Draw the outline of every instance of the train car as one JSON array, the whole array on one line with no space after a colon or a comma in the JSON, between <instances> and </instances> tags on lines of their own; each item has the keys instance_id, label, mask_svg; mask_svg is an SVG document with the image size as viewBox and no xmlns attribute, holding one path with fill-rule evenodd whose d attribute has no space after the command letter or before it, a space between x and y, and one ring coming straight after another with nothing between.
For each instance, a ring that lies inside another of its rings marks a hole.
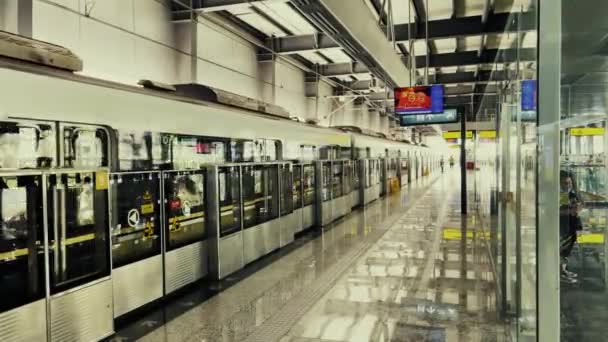
<instances>
[{"instance_id":1,"label":"train car","mask_svg":"<svg viewBox=\"0 0 608 342\"><path fill-rule=\"evenodd\" d=\"M2 228L0 239L2 276L0 285L7 298L0 308L0 321L12 322L0 332L0 339L6 340L10 331L21 331L26 340L52 340L99 340L113 333L113 320L209 275L219 280L266 254L293 241L295 234L320 222L329 223L348 213L355 204L379 198L382 175L381 161L390 155L378 153L381 140L388 146L394 142L374 138L364 143L364 136L304 124L215 103L186 98L170 93L112 83L38 66L0 59L0 77L6 85L0 99L0 133L0 208ZM365 158L351 159L353 147L367 150ZM395 175L384 171L385 183ZM351 194L358 187L358 200Z\"/></svg>"}]
</instances>

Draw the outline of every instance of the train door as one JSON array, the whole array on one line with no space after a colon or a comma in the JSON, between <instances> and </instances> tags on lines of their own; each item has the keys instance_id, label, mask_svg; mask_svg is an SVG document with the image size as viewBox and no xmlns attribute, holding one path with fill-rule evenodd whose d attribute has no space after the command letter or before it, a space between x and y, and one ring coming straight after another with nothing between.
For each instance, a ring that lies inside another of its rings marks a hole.
<instances>
[{"instance_id":1,"label":"train door","mask_svg":"<svg viewBox=\"0 0 608 342\"><path fill-rule=\"evenodd\" d=\"M0 173L0 289L3 298L0 302L0 321L3 327L0 331L0 339L5 341L14 338L16 331L22 341L45 341L47 337L47 320L45 266L45 253L43 211L43 178L40 172L32 172L24 171L19 173L5 172Z\"/></svg>"},{"instance_id":2,"label":"train door","mask_svg":"<svg viewBox=\"0 0 608 342\"><path fill-rule=\"evenodd\" d=\"M69 339L84 341L97 340L113 333L112 284L110 276L110 258L108 196L108 186L109 182L107 169L58 170L44 174L44 191L46 195L48 231L46 235L46 243L48 250L49 291L50 335L52 341L63 341ZM97 162L93 158L86 162Z\"/></svg>"},{"instance_id":3,"label":"train door","mask_svg":"<svg viewBox=\"0 0 608 342\"><path fill-rule=\"evenodd\" d=\"M297 221L294 212L293 171L293 167L291 163L281 163L279 166L279 172L280 178L279 187L280 201L279 205L280 209L280 248L294 241L294 237L296 228L296 223Z\"/></svg>"},{"instance_id":4,"label":"train door","mask_svg":"<svg viewBox=\"0 0 608 342\"><path fill-rule=\"evenodd\" d=\"M112 257L112 270L114 302L114 316L117 317L155 300L163 296L163 273L161 228L162 224L161 211L161 176L159 172L123 172L110 174L111 220Z\"/></svg>"},{"instance_id":5,"label":"train door","mask_svg":"<svg viewBox=\"0 0 608 342\"><path fill-rule=\"evenodd\" d=\"M170 293L205 276L208 272L207 220L206 213L206 195L205 191L206 177L206 170L174 170L163 172L162 178L164 195L164 217L165 279L165 294Z\"/></svg>"}]
</instances>

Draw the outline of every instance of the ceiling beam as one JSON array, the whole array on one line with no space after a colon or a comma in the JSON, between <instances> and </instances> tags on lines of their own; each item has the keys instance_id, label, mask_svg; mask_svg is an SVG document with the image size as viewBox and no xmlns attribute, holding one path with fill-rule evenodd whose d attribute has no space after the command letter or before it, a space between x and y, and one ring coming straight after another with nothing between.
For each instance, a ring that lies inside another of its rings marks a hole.
<instances>
[{"instance_id":1,"label":"ceiling beam","mask_svg":"<svg viewBox=\"0 0 608 342\"><path fill-rule=\"evenodd\" d=\"M511 63L517 61L517 51L514 49L493 49L491 50L486 50L482 56L478 56L476 51L470 51L440 54L432 54L430 57L430 68L470 65ZM363 63L357 62L351 63L338 63L319 65L319 71L321 75L329 77L345 76L369 73L369 69ZM536 61L536 55L535 49L522 49L520 52L520 61ZM417 65L424 65L424 60L425 56L417 56Z\"/></svg>"},{"instance_id":2,"label":"ceiling beam","mask_svg":"<svg viewBox=\"0 0 608 342\"><path fill-rule=\"evenodd\" d=\"M433 68L438 67L444 67L457 66L501 63L510 63L517 62L518 58L518 54L517 49L486 49L480 56L477 51L466 51L450 53L436 54L431 54L429 58L429 67ZM520 55L519 54L520 61L536 61L536 49L530 48L524 48L519 51ZM416 65L425 65L425 56L417 56Z\"/></svg>"},{"instance_id":3,"label":"ceiling beam","mask_svg":"<svg viewBox=\"0 0 608 342\"><path fill-rule=\"evenodd\" d=\"M244 6L249 6L253 3L257 3L282 2L284 3L290 0L192 0L192 8L198 12L204 13L235 9ZM177 0L176 2L180 3L184 3L189 6L189 0Z\"/></svg>"},{"instance_id":4,"label":"ceiling beam","mask_svg":"<svg viewBox=\"0 0 608 342\"><path fill-rule=\"evenodd\" d=\"M446 73L429 75L430 83L441 84L451 84L460 83L464 84L471 83L493 83L508 80L507 70L502 70L498 71L481 71L475 75L475 72L466 72ZM360 80L348 84L348 86L351 90L362 91L370 90L373 80ZM380 81L379 88L383 87Z\"/></svg>"},{"instance_id":5,"label":"ceiling beam","mask_svg":"<svg viewBox=\"0 0 608 342\"><path fill-rule=\"evenodd\" d=\"M455 38L456 37L508 32L516 32L518 28L516 16L511 16L510 13L489 14L484 25L483 16L476 16L462 17L438 20L432 20L428 22L429 39ZM395 33L397 41L407 41L409 32L409 24L400 24L395 26ZM534 15L533 13L522 13L521 29L524 31L530 31L536 29L530 20L524 20L528 17ZM412 25L412 39L425 39L425 32L424 28L418 28L418 25Z\"/></svg>"}]
</instances>

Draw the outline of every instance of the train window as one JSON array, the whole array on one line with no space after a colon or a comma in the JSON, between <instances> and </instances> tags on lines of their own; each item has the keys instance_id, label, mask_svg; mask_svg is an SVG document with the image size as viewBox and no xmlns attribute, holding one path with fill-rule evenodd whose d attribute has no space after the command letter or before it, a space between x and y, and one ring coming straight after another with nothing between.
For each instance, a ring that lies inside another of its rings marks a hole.
<instances>
[{"instance_id":1,"label":"train window","mask_svg":"<svg viewBox=\"0 0 608 342\"><path fill-rule=\"evenodd\" d=\"M230 142L231 146L231 155L228 161L235 162L253 162L255 153L254 142L249 140L234 140Z\"/></svg>"},{"instance_id":2,"label":"train window","mask_svg":"<svg viewBox=\"0 0 608 342\"><path fill-rule=\"evenodd\" d=\"M144 132L117 130L115 131L118 141L118 169L124 171L140 171L167 168L171 161L169 152L170 145L165 142L161 133Z\"/></svg>"},{"instance_id":3,"label":"train window","mask_svg":"<svg viewBox=\"0 0 608 342\"><path fill-rule=\"evenodd\" d=\"M292 212L294 208L293 193L293 172L291 164L282 164L279 166L280 170L281 183L280 204L281 215L286 215Z\"/></svg>"},{"instance_id":4,"label":"train window","mask_svg":"<svg viewBox=\"0 0 608 342\"><path fill-rule=\"evenodd\" d=\"M218 189L220 217L220 237L223 237L239 231L241 227L240 189L240 175L238 167L220 167L218 175L219 184Z\"/></svg>"},{"instance_id":5,"label":"train window","mask_svg":"<svg viewBox=\"0 0 608 342\"><path fill-rule=\"evenodd\" d=\"M49 271L51 275L51 293L57 293L108 275L110 267L108 237L108 209L107 172L70 172L49 175L47 180L49 205L49 261Z\"/></svg>"},{"instance_id":6,"label":"train window","mask_svg":"<svg viewBox=\"0 0 608 342\"><path fill-rule=\"evenodd\" d=\"M330 200L331 198L332 174L331 163L329 162L323 162L322 167L322 201L325 202Z\"/></svg>"},{"instance_id":7,"label":"train window","mask_svg":"<svg viewBox=\"0 0 608 342\"><path fill-rule=\"evenodd\" d=\"M205 193L204 189L205 179L205 175L204 170L192 171L166 172L164 175L164 186L166 205L166 244L167 250L172 250L188 244L206 239L206 232Z\"/></svg>"},{"instance_id":8,"label":"train window","mask_svg":"<svg viewBox=\"0 0 608 342\"><path fill-rule=\"evenodd\" d=\"M63 140L63 156L64 166L70 168L84 168L89 169L109 166L109 140L108 131L101 127L85 125L65 125L61 125Z\"/></svg>"},{"instance_id":9,"label":"train window","mask_svg":"<svg viewBox=\"0 0 608 342\"><path fill-rule=\"evenodd\" d=\"M293 201L294 209L302 208L303 204L302 188L303 182L302 183L303 178L302 173L302 165L294 165L293 168Z\"/></svg>"},{"instance_id":10,"label":"train window","mask_svg":"<svg viewBox=\"0 0 608 342\"><path fill-rule=\"evenodd\" d=\"M43 236L42 231L42 185L41 176L0 176L0 286L2 297L0 304L0 312L4 312L43 298L45 294L44 255L41 249Z\"/></svg>"},{"instance_id":11,"label":"train window","mask_svg":"<svg viewBox=\"0 0 608 342\"><path fill-rule=\"evenodd\" d=\"M303 166L303 205L306 206L314 204L316 200L315 195L315 171L314 166L309 164Z\"/></svg>"},{"instance_id":12,"label":"train window","mask_svg":"<svg viewBox=\"0 0 608 342\"><path fill-rule=\"evenodd\" d=\"M112 200L112 221L111 225L112 243L112 259L114 268L118 267L160 254L161 250L160 228L161 224L160 209L160 173L118 173L110 175L110 180Z\"/></svg>"},{"instance_id":13,"label":"train window","mask_svg":"<svg viewBox=\"0 0 608 342\"><path fill-rule=\"evenodd\" d=\"M0 169L50 168L56 166L56 131L52 125L25 120L17 121L0 121Z\"/></svg>"}]
</instances>

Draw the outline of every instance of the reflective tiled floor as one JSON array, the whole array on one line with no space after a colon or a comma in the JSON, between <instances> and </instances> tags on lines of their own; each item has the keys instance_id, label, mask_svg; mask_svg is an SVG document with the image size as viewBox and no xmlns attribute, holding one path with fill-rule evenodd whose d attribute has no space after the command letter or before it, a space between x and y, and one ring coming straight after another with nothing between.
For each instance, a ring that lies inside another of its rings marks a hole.
<instances>
[{"instance_id":1,"label":"reflective tiled floor","mask_svg":"<svg viewBox=\"0 0 608 342\"><path fill-rule=\"evenodd\" d=\"M310 232L299 238L294 245L251 265L245 270L221 283L204 283L171 300L160 308L121 328L112 339L116 341L278 341L284 342L335 341L506 341L506 328L496 317L496 299L494 279L487 252L486 233L478 230L475 219L462 220L460 214L459 174L455 171L436 177L428 177L395 194L374 202L364 210L359 210L320 232Z\"/></svg>"}]
</instances>

